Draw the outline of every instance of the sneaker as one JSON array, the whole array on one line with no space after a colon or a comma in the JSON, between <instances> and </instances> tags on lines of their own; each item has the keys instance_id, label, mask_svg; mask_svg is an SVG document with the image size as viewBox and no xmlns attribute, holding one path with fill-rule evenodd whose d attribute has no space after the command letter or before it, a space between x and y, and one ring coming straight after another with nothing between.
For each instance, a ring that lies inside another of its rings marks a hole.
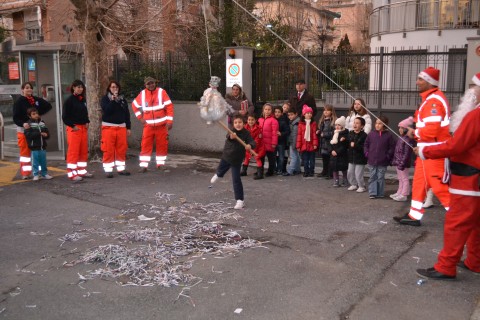
<instances>
[{"instance_id":1,"label":"sneaker","mask_svg":"<svg viewBox=\"0 0 480 320\"><path fill-rule=\"evenodd\" d=\"M403 216L399 216L393 217L393 220L399 223L400 224L413 226L417 226L417 227L421 226L421 221L410 218L409 214L407 213Z\"/></svg>"},{"instance_id":2,"label":"sneaker","mask_svg":"<svg viewBox=\"0 0 480 320\"><path fill-rule=\"evenodd\" d=\"M128 171L124 170L125 171L119 171L118 174L121 175L125 176L129 176L132 174Z\"/></svg>"},{"instance_id":3,"label":"sneaker","mask_svg":"<svg viewBox=\"0 0 480 320\"><path fill-rule=\"evenodd\" d=\"M113 178L113 174L114 173L110 172L106 174L106 177L109 178Z\"/></svg>"},{"instance_id":4,"label":"sneaker","mask_svg":"<svg viewBox=\"0 0 480 320\"><path fill-rule=\"evenodd\" d=\"M441 273L437 271L432 267L433 268L423 269L418 269L416 270L416 274L423 278L427 279L436 280L456 280L456 276L454 275L448 275Z\"/></svg>"},{"instance_id":5,"label":"sneaker","mask_svg":"<svg viewBox=\"0 0 480 320\"><path fill-rule=\"evenodd\" d=\"M377 197L374 195L369 195L370 200L371 199L375 199Z\"/></svg>"},{"instance_id":6,"label":"sneaker","mask_svg":"<svg viewBox=\"0 0 480 320\"><path fill-rule=\"evenodd\" d=\"M147 172L147 168L145 167L141 167L138 171L138 173L146 173Z\"/></svg>"},{"instance_id":7,"label":"sneaker","mask_svg":"<svg viewBox=\"0 0 480 320\"><path fill-rule=\"evenodd\" d=\"M354 185L352 185L346 190L351 191L357 190L358 187Z\"/></svg>"},{"instance_id":8,"label":"sneaker","mask_svg":"<svg viewBox=\"0 0 480 320\"><path fill-rule=\"evenodd\" d=\"M32 178L29 176L22 176L22 180L28 180Z\"/></svg>"},{"instance_id":9,"label":"sneaker","mask_svg":"<svg viewBox=\"0 0 480 320\"><path fill-rule=\"evenodd\" d=\"M53 176L52 176L48 174L47 174L41 178L48 180L53 179Z\"/></svg>"},{"instance_id":10,"label":"sneaker","mask_svg":"<svg viewBox=\"0 0 480 320\"><path fill-rule=\"evenodd\" d=\"M402 202L406 202L408 200L406 196L400 195L396 196L398 197L392 198L394 201Z\"/></svg>"},{"instance_id":11,"label":"sneaker","mask_svg":"<svg viewBox=\"0 0 480 320\"><path fill-rule=\"evenodd\" d=\"M459 267L463 269L469 270L470 271L475 275L480 275L480 272L475 271L469 268L464 262L465 261L461 261L456 265Z\"/></svg>"},{"instance_id":12,"label":"sneaker","mask_svg":"<svg viewBox=\"0 0 480 320\"><path fill-rule=\"evenodd\" d=\"M33 179L33 181L39 181L40 177L38 176L34 176Z\"/></svg>"},{"instance_id":13,"label":"sneaker","mask_svg":"<svg viewBox=\"0 0 480 320\"><path fill-rule=\"evenodd\" d=\"M210 181L212 185L213 184L216 183L219 178L216 173L211 179Z\"/></svg>"},{"instance_id":14,"label":"sneaker","mask_svg":"<svg viewBox=\"0 0 480 320\"><path fill-rule=\"evenodd\" d=\"M83 178L79 176L76 176L71 179L73 182L78 182L83 180Z\"/></svg>"},{"instance_id":15,"label":"sneaker","mask_svg":"<svg viewBox=\"0 0 480 320\"><path fill-rule=\"evenodd\" d=\"M361 193L366 192L366 188L360 187L356 190L356 192Z\"/></svg>"},{"instance_id":16,"label":"sneaker","mask_svg":"<svg viewBox=\"0 0 480 320\"><path fill-rule=\"evenodd\" d=\"M400 195L397 193L395 193L388 196L393 199L397 197L398 196Z\"/></svg>"},{"instance_id":17,"label":"sneaker","mask_svg":"<svg viewBox=\"0 0 480 320\"><path fill-rule=\"evenodd\" d=\"M243 209L244 207L244 201L242 200L237 200L236 202L236 206L235 204L234 209L239 210L239 209Z\"/></svg>"},{"instance_id":18,"label":"sneaker","mask_svg":"<svg viewBox=\"0 0 480 320\"><path fill-rule=\"evenodd\" d=\"M339 186L339 181L337 180L335 180L333 186L334 187L339 187L340 185Z\"/></svg>"},{"instance_id":19,"label":"sneaker","mask_svg":"<svg viewBox=\"0 0 480 320\"><path fill-rule=\"evenodd\" d=\"M83 175L82 176L82 177L87 178L92 178L93 176L93 174L88 172Z\"/></svg>"},{"instance_id":20,"label":"sneaker","mask_svg":"<svg viewBox=\"0 0 480 320\"><path fill-rule=\"evenodd\" d=\"M293 175L287 172L286 172L281 175L283 176L291 176Z\"/></svg>"}]
</instances>

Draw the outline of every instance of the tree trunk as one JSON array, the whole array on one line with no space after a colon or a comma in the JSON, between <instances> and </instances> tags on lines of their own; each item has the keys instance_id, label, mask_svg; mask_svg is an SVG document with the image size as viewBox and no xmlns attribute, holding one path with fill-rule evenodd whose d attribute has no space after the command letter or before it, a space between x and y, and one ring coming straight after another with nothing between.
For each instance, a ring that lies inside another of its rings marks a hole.
<instances>
[{"instance_id":1,"label":"tree trunk","mask_svg":"<svg viewBox=\"0 0 480 320\"><path fill-rule=\"evenodd\" d=\"M101 158L101 128L102 116L100 102L105 89L108 84L108 63L106 60L107 55L104 51L104 46L97 39L98 30L95 28L89 29L84 31L84 42L85 80L87 101L90 123L88 137L89 135L89 155L90 159L96 159Z\"/></svg>"}]
</instances>

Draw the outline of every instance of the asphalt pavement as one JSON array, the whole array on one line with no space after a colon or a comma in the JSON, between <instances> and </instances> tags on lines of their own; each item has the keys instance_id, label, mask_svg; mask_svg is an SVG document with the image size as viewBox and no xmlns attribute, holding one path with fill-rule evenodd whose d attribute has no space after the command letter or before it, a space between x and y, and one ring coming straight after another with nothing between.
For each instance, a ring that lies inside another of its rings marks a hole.
<instances>
[{"instance_id":1,"label":"asphalt pavement","mask_svg":"<svg viewBox=\"0 0 480 320\"><path fill-rule=\"evenodd\" d=\"M210 181L219 159L212 156L173 154L167 159L167 170L151 170L143 174L137 173L138 163L136 157L131 157L126 164L132 175L106 179L99 162L89 163L89 169L95 176L80 183L71 183L64 174L65 163L50 162L54 180L20 181L14 158L0 163L0 285L0 318L5 319L338 319L480 319L480 276L459 268L456 281L426 281L419 284L415 269L432 267L442 246L444 211L438 204L427 211L420 228L394 224L392 217L406 212L409 205L388 199L369 199L367 194L332 187L332 181L318 178L273 176L262 180L252 180L253 168L243 179L246 208L233 211L234 200L230 174L211 186ZM188 246L175 253L177 258L167 263L160 257L142 257L149 261L145 268L161 265L182 274L178 285L140 285L127 275L119 277L89 277L93 272L115 266L100 262L83 263L86 253L104 246L147 249L176 243L189 238ZM221 232L202 229L186 236L184 226L192 222L215 227ZM232 246L217 246L225 243L225 234L237 235L255 242L255 246L242 248L237 236L230 237ZM163 232L157 243L142 243L139 234L152 231ZM389 180L386 186L387 195L396 191L394 180ZM211 246L194 240L199 238L207 239ZM133 236L125 239L126 230Z\"/></svg>"}]
</instances>

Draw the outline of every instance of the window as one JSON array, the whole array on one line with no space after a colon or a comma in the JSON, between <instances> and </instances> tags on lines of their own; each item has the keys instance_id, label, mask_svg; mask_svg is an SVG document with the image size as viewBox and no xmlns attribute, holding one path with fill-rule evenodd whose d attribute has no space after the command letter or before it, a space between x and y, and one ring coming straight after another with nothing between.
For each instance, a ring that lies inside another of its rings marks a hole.
<instances>
[{"instance_id":1,"label":"window","mask_svg":"<svg viewBox=\"0 0 480 320\"><path fill-rule=\"evenodd\" d=\"M36 29L26 29L26 39L29 40L40 40L41 32L39 28L34 28Z\"/></svg>"}]
</instances>

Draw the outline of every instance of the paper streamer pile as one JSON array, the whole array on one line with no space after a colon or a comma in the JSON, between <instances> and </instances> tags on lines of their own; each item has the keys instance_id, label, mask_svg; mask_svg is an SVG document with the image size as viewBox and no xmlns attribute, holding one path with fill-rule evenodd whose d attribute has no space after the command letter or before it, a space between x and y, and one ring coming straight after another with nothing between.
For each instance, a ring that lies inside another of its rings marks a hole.
<instances>
[{"instance_id":1,"label":"paper streamer pile","mask_svg":"<svg viewBox=\"0 0 480 320\"><path fill-rule=\"evenodd\" d=\"M200 114L203 119L207 121L207 124L211 124L213 122L221 120L226 116L227 112L232 111L232 107L228 104L217 89L220 83L221 79L216 76L212 76L210 82L209 81L210 88L206 89L203 94L199 103L198 104L200 108Z\"/></svg>"}]
</instances>

